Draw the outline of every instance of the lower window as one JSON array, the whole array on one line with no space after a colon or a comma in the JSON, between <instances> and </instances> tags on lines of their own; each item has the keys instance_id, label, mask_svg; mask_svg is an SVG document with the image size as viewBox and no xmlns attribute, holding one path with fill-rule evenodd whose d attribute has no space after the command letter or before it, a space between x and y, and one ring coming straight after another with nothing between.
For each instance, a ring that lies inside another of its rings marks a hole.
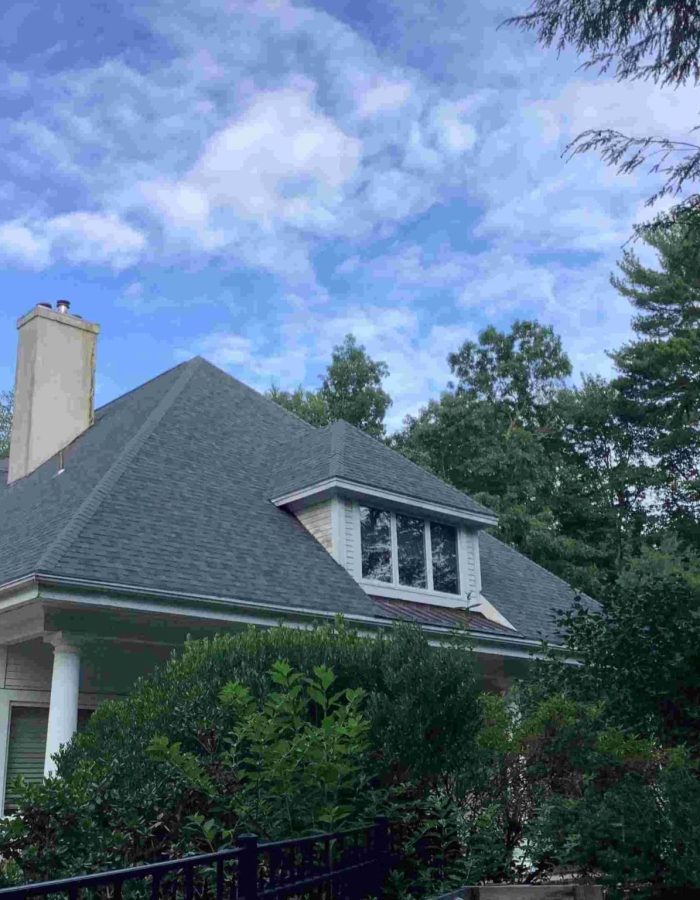
<instances>
[{"instance_id":1,"label":"lower window","mask_svg":"<svg viewBox=\"0 0 700 900\"><path fill-rule=\"evenodd\" d=\"M21 775L26 782L33 783L41 782L44 775L44 768L48 721L48 707L29 707L12 705L10 717L10 729L7 758L5 800L5 814L16 809L17 795L13 788L15 780ZM83 728L93 710L80 709L78 715L78 729Z\"/></svg>"}]
</instances>

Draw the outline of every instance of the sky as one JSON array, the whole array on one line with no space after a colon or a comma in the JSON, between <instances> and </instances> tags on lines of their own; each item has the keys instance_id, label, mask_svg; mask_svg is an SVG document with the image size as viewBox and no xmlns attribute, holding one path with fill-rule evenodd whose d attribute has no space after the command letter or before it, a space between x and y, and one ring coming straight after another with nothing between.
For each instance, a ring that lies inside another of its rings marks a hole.
<instances>
[{"instance_id":1,"label":"sky","mask_svg":"<svg viewBox=\"0 0 700 900\"><path fill-rule=\"evenodd\" d=\"M650 218L644 203L659 181L644 171L622 178L592 155L563 160L564 146L583 129L597 127L687 139L698 109L692 88L660 89L645 83L620 83L580 69L581 58L540 48L532 37L498 24L527 7L527 0L321 0L312 4L287 0L91 0L10 0L0 12L0 390L12 386L16 345L15 320L38 302L68 298L74 312L101 325L96 396L100 404L198 353L256 388L317 386L334 347L350 332L390 368L391 428L443 390L451 374L445 357L490 323L505 329L517 318L536 318L560 333L576 373L609 374L607 352L630 338L630 306L608 282L634 223Z\"/></svg>"}]
</instances>

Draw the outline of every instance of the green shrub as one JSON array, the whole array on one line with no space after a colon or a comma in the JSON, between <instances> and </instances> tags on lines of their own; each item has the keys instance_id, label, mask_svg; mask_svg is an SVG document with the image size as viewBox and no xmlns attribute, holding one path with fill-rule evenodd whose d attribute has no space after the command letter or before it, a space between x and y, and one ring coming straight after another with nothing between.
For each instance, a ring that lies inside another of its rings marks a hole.
<instances>
[{"instance_id":1,"label":"green shrub","mask_svg":"<svg viewBox=\"0 0 700 900\"><path fill-rule=\"evenodd\" d=\"M532 695L519 705L516 695L506 699L492 696L484 699L485 725L478 740L490 758L485 767L491 771L490 788L481 794L482 804L490 801L500 825L510 870L503 873L504 880L543 879L557 869L572 872L585 881L604 883L614 890L648 893L661 888L699 886L700 784L694 762L681 750L665 750L656 743L609 724L603 704L592 704L553 694L533 703Z\"/></svg>"},{"instance_id":2,"label":"green shrub","mask_svg":"<svg viewBox=\"0 0 700 900\"><path fill-rule=\"evenodd\" d=\"M316 667L312 678L302 676L281 660L274 665L270 673L275 686L259 708L248 689L238 681L226 684L220 694L221 703L235 712L235 722L231 734L224 737L225 752L207 759L182 751L180 742L172 743L166 737L153 738L147 753L154 761L165 763L183 775L191 789L199 792L209 800L208 819L199 814L189 819L187 831L214 848L230 844L236 832L254 832L264 839L277 839L301 833L338 830L349 822L369 824L379 809L381 794L370 786L371 765L368 760L368 723L360 709L364 696L363 689L334 691L335 674L323 666Z\"/></svg>"},{"instance_id":3,"label":"green shrub","mask_svg":"<svg viewBox=\"0 0 700 900\"><path fill-rule=\"evenodd\" d=\"M188 852L207 850L251 827L262 836L285 837L327 824L366 820L382 796L393 814L405 821L407 843L413 833L429 831L436 796L458 797L477 762L476 737L480 726L479 683L468 646L462 639L450 647L431 647L419 629L400 626L375 639L365 639L340 624L307 631L287 628L259 629L192 642L153 675L141 681L128 699L105 703L58 758L58 777L25 789L19 817L0 826L0 854L21 864L23 879L33 880L132 864ZM247 800L254 775L268 800L254 811ZM291 816L272 797L287 791L297 796ZM282 744L255 738L255 733L271 735L279 727L286 736ZM341 789L336 799L323 792L331 777L340 779ZM286 753L304 753L306 762L295 770ZM312 765L327 766L327 777L311 779ZM329 671L333 672L332 696L322 697ZM279 684L283 671L294 677L294 684ZM319 722L332 731L326 736Z\"/></svg>"}]
</instances>

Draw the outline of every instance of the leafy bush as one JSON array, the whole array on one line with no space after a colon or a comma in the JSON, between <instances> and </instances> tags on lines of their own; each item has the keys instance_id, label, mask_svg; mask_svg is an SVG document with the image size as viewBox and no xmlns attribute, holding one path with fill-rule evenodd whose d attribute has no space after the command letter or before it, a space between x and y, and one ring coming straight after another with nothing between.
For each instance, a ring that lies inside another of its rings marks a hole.
<instances>
[{"instance_id":1,"label":"leafy bush","mask_svg":"<svg viewBox=\"0 0 700 900\"><path fill-rule=\"evenodd\" d=\"M531 695L518 704L516 696L507 699L491 696L484 698L485 724L479 740L489 757L491 795L484 790L481 801L501 823L495 831L503 837L509 869L501 873L504 880L541 880L556 870L569 871L585 881L607 883L611 888L646 893L662 888L688 888L700 884L700 786L695 765L682 749L665 750L652 740L640 738L621 728L609 724L603 705L580 702L562 695L552 694L533 703Z\"/></svg>"},{"instance_id":2,"label":"leafy bush","mask_svg":"<svg viewBox=\"0 0 700 900\"><path fill-rule=\"evenodd\" d=\"M700 883L700 782L693 753L681 746L665 748L655 733L641 734L629 726L623 709L617 722L609 696L595 703L571 690L572 675L549 663L545 674L515 688L507 697L480 695L472 658L463 641L452 647L432 647L419 630L402 626L375 640L364 639L340 624L311 631L285 629L255 630L192 643L122 701L106 703L58 758L58 777L25 789L21 815L0 825L0 852L7 862L4 881L17 883L219 848L247 830L272 839L367 822L380 810L389 816L404 858L392 875L391 897L431 896L466 883L545 881L558 871L575 872L578 878L642 892L662 887L685 890Z\"/></svg>"},{"instance_id":3,"label":"leafy bush","mask_svg":"<svg viewBox=\"0 0 700 900\"><path fill-rule=\"evenodd\" d=\"M225 751L209 761L182 750L179 742L172 743L165 737L154 738L148 748L150 759L170 765L185 777L192 789L200 791L209 802L208 820L201 813L192 817L185 828L199 843L203 839L213 847L228 845L237 831L254 832L267 839L342 828L348 821L370 823L378 809L381 795L371 787L368 777L368 722L359 709L365 694L363 689L332 691L335 679L331 670L317 665L312 678L302 676L281 660L274 665L270 673L275 686L259 708L248 689L239 682L229 682L220 693L221 702L236 713L232 733L224 739Z\"/></svg>"},{"instance_id":4,"label":"leafy bush","mask_svg":"<svg viewBox=\"0 0 700 900\"><path fill-rule=\"evenodd\" d=\"M284 837L333 822L363 821L383 796L392 816L405 822L405 837L431 834L434 804L441 795L457 796L477 763L476 739L481 718L478 681L467 645L461 639L452 647L431 647L419 629L401 626L375 639L365 639L340 624L307 631L279 627L191 642L165 666L138 684L128 699L105 703L58 758L58 777L25 788L19 817L0 825L0 854L21 864L20 880L33 880L136 863L187 852L208 850L251 828L264 837ZM267 799L256 807L250 800L254 783ZM286 793L296 798L288 810L273 799ZM332 779L340 782L337 798L327 788ZM277 743L261 736L284 735ZM300 766L292 759L296 753L305 758Z\"/></svg>"},{"instance_id":5,"label":"leafy bush","mask_svg":"<svg viewBox=\"0 0 700 900\"><path fill-rule=\"evenodd\" d=\"M666 541L658 548L646 551L625 569L602 609L596 610L581 606L572 608L562 619L562 626L568 633L567 650L583 664L576 668L551 661L538 674L542 693L560 690L575 698L604 704L609 721L668 746L686 746L700 759L700 556L683 549L677 542Z\"/></svg>"}]
</instances>

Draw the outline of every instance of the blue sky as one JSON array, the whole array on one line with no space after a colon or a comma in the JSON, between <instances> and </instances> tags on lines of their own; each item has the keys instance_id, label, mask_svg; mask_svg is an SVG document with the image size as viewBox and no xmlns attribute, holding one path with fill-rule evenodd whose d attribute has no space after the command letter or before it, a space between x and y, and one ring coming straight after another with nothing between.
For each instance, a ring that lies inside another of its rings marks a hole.
<instances>
[{"instance_id":1,"label":"blue sky","mask_svg":"<svg viewBox=\"0 0 700 900\"><path fill-rule=\"evenodd\" d=\"M698 107L690 89L660 90L649 84L620 84L581 71L576 56L543 51L528 37L496 26L509 14L525 9L526 0L392 0L295 3L290 0L162 0L77 3L64 0L12 0L0 17L0 389L12 386L16 335L13 322L36 302L69 298L75 311L103 326L98 362L98 401L104 402L197 352L256 387L316 385L334 346L350 330L391 369L392 426L443 388L449 376L446 355L491 322L505 328L514 318L536 317L559 331L578 373L610 371L606 353L629 337L630 309L607 282L634 222L650 216L643 203L657 182L647 175L619 177L592 156L564 163L561 150L583 128L611 125L631 133L687 137Z\"/></svg>"}]
</instances>

